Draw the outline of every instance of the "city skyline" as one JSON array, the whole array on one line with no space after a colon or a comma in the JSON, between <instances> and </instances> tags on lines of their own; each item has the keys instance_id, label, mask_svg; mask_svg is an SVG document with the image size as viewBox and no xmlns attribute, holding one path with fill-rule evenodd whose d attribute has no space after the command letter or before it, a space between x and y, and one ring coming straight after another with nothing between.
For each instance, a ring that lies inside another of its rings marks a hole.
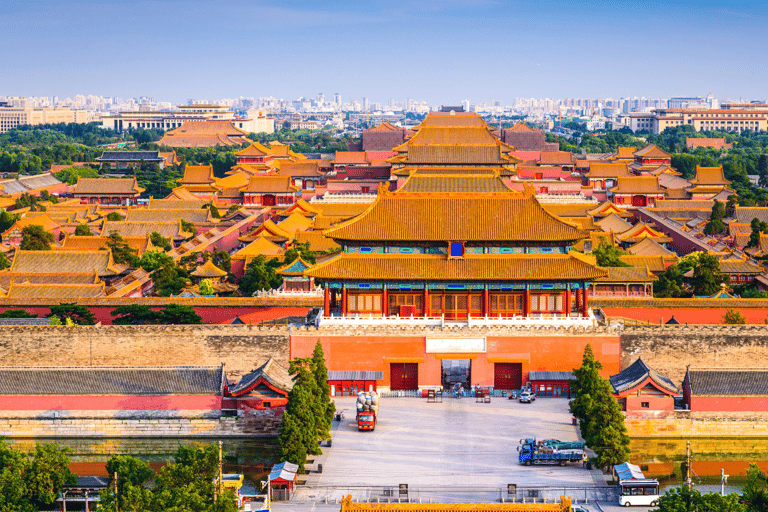
<instances>
[{"instance_id":1,"label":"city skyline","mask_svg":"<svg viewBox=\"0 0 768 512\"><path fill-rule=\"evenodd\" d=\"M341 1L319 10L312 3L230 2L225 9L207 0L180 3L176 0L155 3L99 2L85 1L74 7L49 0L8 6L1 25L7 50L0 59L1 67L7 71L1 94L8 96L73 96L77 94L129 97L148 96L182 105L188 98L226 98L272 96L293 100L314 91L341 95L346 102L364 94L377 104L418 98L431 104L459 104L463 99L490 104L496 99L509 106L514 98L621 97L639 96L668 98L692 91L703 96L710 92L719 98L762 98L768 58L760 51L758 34L764 32L765 15L748 2L660 2L651 9L622 1L608 8L577 1L511 3L450 1L434 5L428 2L365 4ZM738 36L712 40L716 33L730 33Z\"/></svg>"}]
</instances>

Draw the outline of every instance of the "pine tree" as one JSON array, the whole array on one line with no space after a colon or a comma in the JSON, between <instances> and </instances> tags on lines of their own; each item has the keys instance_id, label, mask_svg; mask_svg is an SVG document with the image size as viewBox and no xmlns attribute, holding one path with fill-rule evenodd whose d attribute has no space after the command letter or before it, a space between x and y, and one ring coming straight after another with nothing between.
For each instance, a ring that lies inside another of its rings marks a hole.
<instances>
[{"instance_id":1,"label":"pine tree","mask_svg":"<svg viewBox=\"0 0 768 512\"><path fill-rule=\"evenodd\" d=\"M630 441L625 424L625 419L618 402L613 395L609 383L602 378L593 398L593 406L590 416L590 440L584 439L597 455L597 466L603 468L628 461Z\"/></svg>"},{"instance_id":2,"label":"pine tree","mask_svg":"<svg viewBox=\"0 0 768 512\"><path fill-rule=\"evenodd\" d=\"M306 451L309 454L318 454L322 453L319 448L317 425L318 420L321 416L318 412L318 407L315 378L309 370L311 363L310 357L291 360L289 370L294 375L294 386L289 394L286 412L291 412L300 423Z\"/></svg>"},{"instance_id":3,"label":"pine tree","mask_svg":"<svg viewBox=\"0 0 768 512\"><path fill-rule=\"evenodd\" d=\"M323 349L319 338L312 354L312 369L316 382L318 393L317 397L319 404L325 408L324 422L318 421L319 424L322 423L328 436L322 439L330 439L330 428L335 411L335 406L330 397L330 387L328 383L328 371L325 362Z\"/></svg>"},{"instance_id":4,"label":"pine tree","mask_svg":"<svg viewBox=\"0 0 768 512\"><path fill-rule=\"evenodd\" d=\"M758 163L758 173L759 177L758 182L758 186L765 188L768 188L768 157L766 154L762 154L759 158Z\"/></svg>"},{"instance_id":5,"label":"pine tree","mask_svg":"<svg viewBox=\"0 0 768 512\"><path fill-rule=\"evenodd\" d=\"M281 459L298 465L301 472L303 472L307 454L302 426L300 423L290 412L286 411L283 416L281 425L278 434L278 441L280 448Z\"/></svg>"}]
</instances>

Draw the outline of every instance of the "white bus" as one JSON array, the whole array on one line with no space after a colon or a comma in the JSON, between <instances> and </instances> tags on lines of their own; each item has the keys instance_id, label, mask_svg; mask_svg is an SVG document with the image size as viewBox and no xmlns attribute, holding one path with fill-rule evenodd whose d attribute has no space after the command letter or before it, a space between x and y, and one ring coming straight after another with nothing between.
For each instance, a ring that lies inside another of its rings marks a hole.
<instances>
[{"instance_id":1,"label":"white bus","mask_svg":"<svg viewBox=\"0 0 768 512\"><path fill-rule=\"evenodd\" d=\"M657 506L659 498L659 482L655 479L628 479L619 481L620 493L619 504L622 506Z\"/></svg>"}]
</instances>

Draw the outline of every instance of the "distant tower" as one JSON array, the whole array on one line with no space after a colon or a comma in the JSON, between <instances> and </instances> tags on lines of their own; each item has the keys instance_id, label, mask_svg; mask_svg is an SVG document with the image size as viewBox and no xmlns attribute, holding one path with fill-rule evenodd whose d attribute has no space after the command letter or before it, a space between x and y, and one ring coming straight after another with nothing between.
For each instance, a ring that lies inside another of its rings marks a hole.
<instances>
[{"instance_id":1,"label":"distant tower","mask_svg":"<svg viewBox=\"0 0 768 512\"><path fill-rule=\"evenodd\" d=\"M334 96L334 102L339 108L341 105L341 97L339 93L335 93Z\"/></svg>"},{"instance_id":2,"label":"distant tower","mask_svg":"<svg viewBox=\"0 0 768 512\"><path fill-rule=\"evenodd\" d=\"M325 102L323 93L319 93L316 100L318 106L321 107L323 106Z\"/></svg>"},{"instance_id":3,"label":"distant tower","mask_svg":"<svg viewBox=\"0 0 768 512\"><path fill-rule=\"evenodd\" d=\"M369 110L369 101L367 97L363 96L362 99L362 104L364 112Z\"/></svg>"}]
</instances>

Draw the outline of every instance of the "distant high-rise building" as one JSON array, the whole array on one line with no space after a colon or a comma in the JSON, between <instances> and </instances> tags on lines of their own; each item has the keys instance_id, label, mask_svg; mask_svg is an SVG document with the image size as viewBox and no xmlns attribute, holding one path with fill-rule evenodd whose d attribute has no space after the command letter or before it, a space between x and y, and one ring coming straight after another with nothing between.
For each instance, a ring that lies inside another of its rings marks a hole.
<instances>
[{"instance_id":1,"label":"distant high-rise building","mask_svg":"<svg viewBox=\"0 0 768 512\"><path fill-rule=\"evenodd\" d=\"M334 103L335 103L337 107L341 107L341 97L339 93L335 93L334 96Z\"/></svg>"}]
</instances>

